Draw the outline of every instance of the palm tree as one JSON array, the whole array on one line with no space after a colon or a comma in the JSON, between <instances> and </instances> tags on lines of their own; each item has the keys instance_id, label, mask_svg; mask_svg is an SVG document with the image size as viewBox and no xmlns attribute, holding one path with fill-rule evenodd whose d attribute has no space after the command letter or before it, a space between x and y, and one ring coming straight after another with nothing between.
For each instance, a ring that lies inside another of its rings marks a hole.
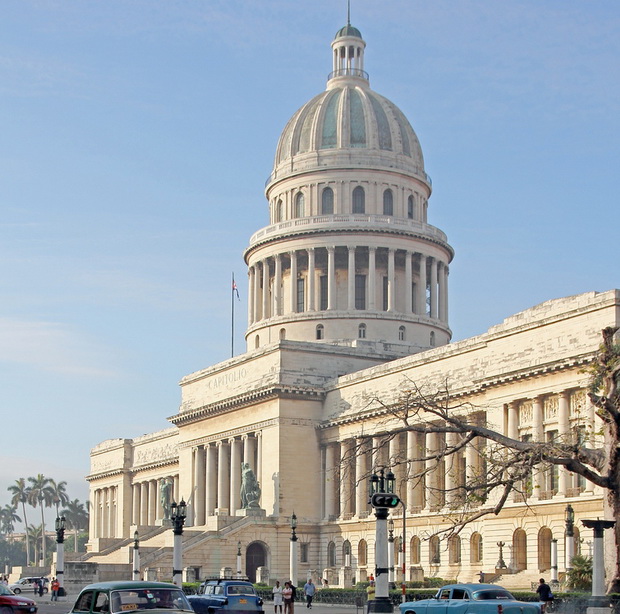
<instances>
[{"instance_id":1,"label":"palm tree","mask_svg":"<svg viewBox=\"0 0 620 614\"><path fill-rule=\"evenodd\" d=\"M41 526L44 537L45 534L45 523L43 507L51 507L53 494L49 482L51 481L42 474L39 474L35 477L28 477L28 480L31 484L29 502L33 507L40 506L41 514ZM42 539L42 556L43 564L45 564L46 556L46 548L45 539Z\"/></svg>"},{"instance_id":2,"label":"palm tree","mask_svg":"<svg viewBox=\"0 0 620 614\"><path fill-rule=\"evenodd\" d=\"M29 502L30 492L30 488L26 486L26 482L24 478L20 478L16 480L15 484L9 486L8 489L12 495L10 503L16 507L21 502L23 514L24 527L27 528L27 522L25 504ZM30 564L30 551L28 530L25 530L26 552L26 563L28 567Z\"/></svg>"},{"instance_id":3,"label":"palm tree","mask_svg":"<svg viewBox=\"0 0 620 614\"><path fill-rule=\"evenodd\" d=\"M14 531L14 522L21 522L21 518L16 514L16 506L9 504L5 504L4 508L0 509L0 530L7 535L11 535Z\"/></svg>"},{"instance_id":4,"label":"palm tree","mask_svg":"<svg viewBox=\"0 0 620 614\"><path fill-rule=\"evenodd\" d=\"M35 560L38 560L39 548L39 540L43 534L41 525L39 526L31 525L26 528L26 533L27 537L31 540L34 546L34 554Z\"/></svg>"},{"instance_id":5,"label":"palm tree","mask_svg":"<svg viewBox=\"0 0 620 614\"><path fill-rule=\"evenodd\" d=\"M74 531L75 539L75 552L78 552L78 534L80 530L86 528L88 525L88 510L87 512L88 502L85 505L76 499L67 503L65 508L60 512L65 518L70 528Z\"/></svg>"},{"instance_id":6,"label":"palm tree","mask_svg":"<svg viewBox=\"0 0 620 614\"><path fill-rule=\"evenodd\" d=\"M69 498L66 491L67 481L61 481L57 483L54 479L49 479L49 485L52 492L52 503L56 508L56 514L57 518L60 515L59 510L60 506L68 505Z\"/></svg>"},{"instance_id":7,"label":"palm tree","mask_svg":"<svg viewBox=\"0 0 620 614\"><path fill-rule=\"evenodd\" d=\"M568 570L568 574L567 583L570 588L577 590L590 590L592 586L592 574L593 566L592 557L588 557L581 555L575 555L571 562L571 569Z\"/></svg>"}]
</instances>

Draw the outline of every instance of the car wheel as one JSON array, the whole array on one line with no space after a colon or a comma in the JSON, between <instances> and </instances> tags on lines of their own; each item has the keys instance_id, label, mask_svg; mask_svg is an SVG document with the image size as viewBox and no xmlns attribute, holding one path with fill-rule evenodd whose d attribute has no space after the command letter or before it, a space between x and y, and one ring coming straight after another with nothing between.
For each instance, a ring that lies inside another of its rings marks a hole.
<instances>
[{"instance_id":1,"label":"car wheel","mask_svg":"<svg viewBox=\"0 0 620 614\"><path fill-rule=\"evenodd\" d=\"M17 587L13 589L13 591L15 594L19 594L21 593L21 589Z\"/></svg>"},{"instance_id":2,"label":"car wheel","mask_svg":"<svg viewBox=\"0 0 620 614\"><path fill-rule=\"evenodd\" d=\"M13 613L13 609L10 607L6 606L2 606L1 608L0 606L0 614L11 614Z\"/></svg>"},{"instance_id":3,"label":"car wheel","mask_svg":"<svg viewBox=\"0 0 620 614\"><path fill-rule=\"evenodd\" d=\"M48 593L48 588L44 588L43 591L44 594Z\"/></svg>"}]
</instances>

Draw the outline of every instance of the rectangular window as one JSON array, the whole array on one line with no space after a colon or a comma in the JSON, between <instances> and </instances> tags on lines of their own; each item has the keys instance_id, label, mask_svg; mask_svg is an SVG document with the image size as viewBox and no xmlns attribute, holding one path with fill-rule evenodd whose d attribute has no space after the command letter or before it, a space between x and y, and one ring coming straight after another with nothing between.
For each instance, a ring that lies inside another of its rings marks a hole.
<instances>
[{"instance_id":1,"label":"rectangular window","mask_svg":"<svg viewBox=\"0 0 620 614\"><path fill-rule=\"evenodd\" d=\"M300 562L304 563L308 563L308 543L300 543Z\"/></svg>"},{"instance_id":2,"label":"rectangular window","mask_svg":"<svg viewBox=\"0 0 620 614\"><path fill-rule=\"evenodd\" d=\"M360 310L366 310L366 275L355 275L355 309Z\"/></svg>"},{"instance_id":3,"label":"rectangular window","mask_svg":"<svg viewBox=\"0 0 620 614\"><path fill-rule=\"evenodd\" d=\"M384 275L383 279L382 290L382 309L385 311L389 310L388 309L388 298L389 290L388 277Z\"/></svg>"},{"instance_id":4,"label":"rectangular window","mask_svg":"<svg viewBox=\"0 0 620 614\"><path fill-rule=\"evenodd\" d=\"M323 311L327 310L328 304L328 281L327 276L320 276L319 281L319 290L320 294L319 301L319 310Z\"/></svg>"},{"instance_id":5,"label":"rectangular window","mask_svg":"<svg viewBox=\"0 0 620 614\"><path fill-rule=\"evenodd\" d=\"M303 312L305 309L305 278L297 278L297 285L296 292L297 290L296 305L296 312Z\"/></svg>"}]
</instances>

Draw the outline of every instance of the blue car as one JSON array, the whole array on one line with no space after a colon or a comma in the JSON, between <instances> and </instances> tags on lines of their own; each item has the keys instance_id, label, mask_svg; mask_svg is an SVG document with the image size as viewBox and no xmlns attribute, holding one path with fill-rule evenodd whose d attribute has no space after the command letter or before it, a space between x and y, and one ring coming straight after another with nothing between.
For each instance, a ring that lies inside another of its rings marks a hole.
<instances>
[{"instance_id":1,"label":"blue car","mask_svg":"<svg viewBox=\"0 0 620 614\"><path fill-rule=\"evenodd\" d=\"M543 604L539 602L523 602L515 600L511 593L502 587L491 584L455 584L442 587L433 598L417 601L404 602L399 606L401 614L543 614L544 610Z\"/></svg>"},{"instance_id":2,"label":"blue car","mask_svg":"<svg viewBox=\"0 0 620 614\"><path fill-rule=\"evenodd\" d=\"M258 595L252 583L243 580L221 579L215 579L204 582L199 589L198 594L187 596L192 607L197 614L264 614L263 601Z\"/></svg>"}]
</instances>

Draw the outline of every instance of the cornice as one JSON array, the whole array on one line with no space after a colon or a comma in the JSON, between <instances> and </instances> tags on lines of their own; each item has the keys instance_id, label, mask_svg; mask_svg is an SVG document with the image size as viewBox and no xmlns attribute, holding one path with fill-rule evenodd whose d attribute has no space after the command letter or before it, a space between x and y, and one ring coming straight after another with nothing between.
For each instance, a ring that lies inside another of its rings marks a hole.
<instances>
[{"instance_id":1,"label":"cornice","mask_svg":"<svg viewBox=\"0 0 620 614\"><path fill-rule=\"evenodd\" d=\"M277 398L297 398L301 397L312 398L316 400L324 400L325 392L321 389L314 387L288 386L280 384L275 384L209 404L169 417L168 420L179 427L194 423L215 415L219 415L262 401Z\"/></svg>"}]
</instances>

